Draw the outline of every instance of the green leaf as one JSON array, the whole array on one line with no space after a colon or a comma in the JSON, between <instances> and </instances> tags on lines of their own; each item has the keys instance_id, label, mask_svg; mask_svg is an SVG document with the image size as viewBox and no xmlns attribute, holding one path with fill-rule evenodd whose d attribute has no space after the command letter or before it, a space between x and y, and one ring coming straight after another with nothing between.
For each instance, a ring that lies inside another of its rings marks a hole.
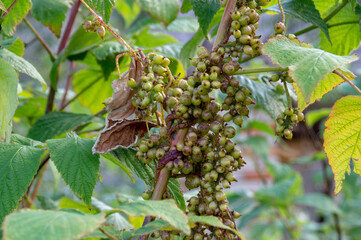
<instances>
[{"instance_id":1,"label":"green leaf","mask_svg":"<svg viewBox=\"0 0 361 240\"><path fill-rule=\"evenodd\" d=\"M270 57L273 63L280 65L282 67L289 67L290 71L289 72L290 76L295 80L301 91L301 95L305 98L306 102L309 102L315 89L326 76L334 70L358 59L358 56L339 56L317 49L301 46L294 42L283 36L280 36L269 40L262 48L262 52Z\"/></svg>"},{"instance_id":2,"label":"green leaf","mask_svg":"<svg viewBox=\"0 0 361 240\"><path fill-rule=\"evenodd\" d=\"M309 101L306 100L303 95L301 90L296 83L293 84L295 91L297 95L298 105L299 109L302 111L308 106L313 103L317 100L319 99L334 88L344 82L344 79L337 74L333 73L330 73L323 79L321 81L317 86L312 93L312 95ZM356 76L351 72L343 67L337 70L348 78L348 79L353 80Z\"/></svg>"},{"instance_id":3,"label":"green leaf","mask_svg":"<svg viewBox=\"0 0 361 240\"><path fill-rule=\"evenodd\" d=\"M119 148L111 152L112 156L113 155L127 166L140 178L149 186L153 186L154 172L155 167L153 162L149 164L145 165L140 162L135 156L136 152L135 149ZM177 179L171 179L168 183L168 189L180 208L183 210L185 209L185 202L179 183Z\"/></svg>"},{"instance_id":4,"label":"green leaf","mask_svg":"<svg viewBox=\"0 0 361 240\"><path fill-rule=\"evenodd\" d=\"M45 113L47 99L42 97L30 97L32 98L21 99L19 100L19 104L17 110L16 108L15 117L19 118L26 117L32 125L35 121L35 120L39 118L44 115L44 111Z\"/></svg>"},{"instance_id":5,"label":"green leaf","mask_svg":"<svg viewBox=\"0 0 361 240\"><path fill-rule=\"evenodd\" d=\"M136 1L116 1L115 3L115 7L118 12L122 15L126 23L126 27L129 27L131 24L137 17L140 12L140 8L138 6L135 2Z\"/></svg>"},{"instance_id":6,"label":"green leaf","mask_svg":"<svg viewBox=\"0 0 361 240\"><path fill-rule=\"evenodd\" d=\"M11 240L21 240L25 239L30 240L72 240L79 239L98 228L101 224L105 222L104 214L98 214L94 215L63 211L26 210L22 210L21 212L12 214L5 219L3 227L4 229L4 239Z\"/></svg>"},{"instance_id":7,"label":"green leaf","mask_svg":"<svg viewBox=\"0 0 361 240\"><path fill-rule=\"evenodd\" d=\"M117 159L112 155L109 153L105 154L103 154L99 156L103 159L104 159L108 160L120 167L129 177L132 181L134 185L135 181L131 173L131 170Z\"/></svg>"},{"instance_id":8,"label":"green leaf","mask_svg":"<svg viewBox=\"0 0 361 240\"><path fill-rule=\"evenodd\" d=\"M12 67L5 61L0 59L0 139L5 138L7 142L10 138L12 127L12 119L15 113L18 103L17 92L18 80L18 76Z\"/></svg>"},{"instance_id":9,"label":"green leaf","mask_svg":"<svg viewBox=\"0 0 361 240\"><path fill-rule=\"evenodd\" d=\"M294 200L294 203L311 207L315 207L318 210L325 213L329 212L339 214L342 212L339 208L331 198L326 195L317 193L309 193L311 194L306 194L299 197Z\"/></svg>"},{"instance_id":10,"label":"green leaf","mask_svg":"<svg viewBox=\"0 0 361 240\"><path fill-rule=\"evenodd\" d=\"M168 25L175 19L176 19L180 6L179 1L177 0L137 0L138 4L139 4L143 11L147 12L155 19L162 22L166 25Z\"/></svg>"},{"instance_id":11,"label":"green leaf","mask_svg":"<svg viewBox=\"0 0 361 240\"><path fill-rule=\"evenodd\" d=\"M188 235L190 232L190 228L188 225L188 219L184 212L180 209L179 209L174 200L158 200L156 201L152 200L147 201L136 201L124 204L119 207L120 210L132 216L151 216L160 218L166 221L177 230L181 231Z\"/></svg>"},{"instance_id":12,"label":"green leaf","mask_svg":"<svg viewBox=\"0 0 361 240\"><path fill-rule=\"evenodd\" d=\"M356 0L349 0L347 1L351 4L353 11L355 9L356 5Z\"/></svg>"},{"instance_id":13,"label":"green leaf","mask_svg":"<svg viewBox=\"0 0 361 240\"><path fill-rule=\"evenodd\" d=\"M7 48L10 52L12 52L20 57L22 57L24 53L25 48L24 44L20 38L16 38L14 42Z\"/></svg>"},{"instance_id":14,"label":"green leaf","mask_svg":"<svg viewBox=\"0 0 361 240\"><path fill-rule=\"evenodd\" d=\"M342 98L336 102L331 111L329 119L325 122L326 129L324 133L324 145L326 154L330 165L334 174L335 184L335 195L342 189L342 183L345 177L345 172L350 173L351 169L350 164L353 163L355 172L361 175L361 119L361 97L357 96L348 96Z\"/></svg>"},{"instance_id":15,"label":"green leaf","mask_svg":"<svg viewBox=\"0 0 361 240\"><path fill-rule=\"evenodd\" d=\"M63 21L65 20L67 9L68 11L69 5L70 6L68 1L60 0L32 0L33 6L31 10L32 14L33 17L42 23L46 26L49 27L52 32L58 37L60 37L61 30Z\"/></svg>"},{"instance_id":16,"label":"green leaf","mask_svg":"<svg viewBox=\"0 0 361 240\"><path fill-rule=\"evenodd\" d=\"M314 0L301 0L303 1L295 0L285 0L287 1L282 1L282 6L284 10L284 12L288 14L305 22L311 23L316 26L320 28L327 38L329 42L330 40L329 31L327 25L323 20L313 1ZM276 4L273 6L266 9L272 11L280 12L280 10L278 4Z\"/></svg>"},{"instance_id":17,"label":"green leaf","mask_svg":"<svg viewBox=\"0 0 361 240\"><path fill-rule=\"evenodd\" d=\"M92 114L94 114L100 111L105 107L103 103L105 99L112 96L113 90L111 85L111 81L105 81L102 72L100 71L89 69L83 69L78 72L74 75L73 82L73 88L77 94L83 92L83 94L79 95L78 99L82 105L86 107L90 110ZM110 78L112 79L116 79L117 75L113 74ZM99 91L100 88L103 91Z\"/></svg>"},{"instance_id":18,"label":"green leaf","mask_svg":"<svg viewBox=\"0 0 361 240\"><path fill-rule=\"evenodd\" d=\"M75 200L66 197L62 197L64 198L61 198L58 204L58 207L65 209L75 209L87 214L95 214L99 212L93 208L91 209L89 209L87 205L86 205L82 202L75 201Z\"/></svg>"},{"instance_id":19,"label":"green leaf","mask_svg":"<svg viewBox=\"0 0 361 240\"><path fill-rule=\"evenodd\" d=\"M251 120L253 121L247 121L245 126L241 126L247 131L247 130L251 130L253 129L261 131L267 133L272 136L276 136L275 135L274 129L267 123L262 121L255 120Z\"/></svg>"},{"instance_id":20,"label":"green leaf","mask_svg":"<svg viewBox=\"0 0 361 240\"><path fill-rule=\"evenodd\" d=\"M112 12L113 7L115 3L115 0L84 0L87 4L98 12L103 18L104 22L108 23L110 16Z\"/></svg>"},{"instance_id":21,"label":"green leaf","mask_svg":"<svg viewBox=\"0 0 361 240\"><path fill-rule=\"evenodd\" d=\"M88 123L94 120L94 116L83 114L77 114L65 112L55 112L55 111L43 116L36 121L34 125L30 129L28 135L32 139L44 142L48 139L66 132L73 129L78 126Z\"/></svg>"},{"instance_id":22,"label":"green leaf","mask_svg":"<svg viewBox=\"0 0 361 240\"><path fill-rule=\"evenodd\" d=\"M181 10L182 13L186 13L193 9L191 2L189 1L191 0L184 0L182 5Z\"/></svg>"},{"instance_id":23,"label":"green leaf","mask_svg":"<svg viewBox=\"0 0 361 240\"><path fill-rule=\"evenodd\" d=\"M9 35L13 35L15 31L18 24L20 24L23 19L27 14L30 9L32 4L30 0L18 0L11 10L8 13L1 24L2 29L1 30L4 34ZM10 6L14 1L12 0L3 0L4 6L8 9Z\"/></svg>"},{"instance_id":24,"label":"green leaf","mask_svg":"<svg viewBox=\"0 0 361 240\"><path fill-rule=\"evenodd\" d=\"M15 144L0 143L0 167L1 171L0 180L0 223L3 221L4 217L14 209L21 198L27 191L28 187L37 171L40 164L40 159L44 151L45 150L36 148L30 146L26 146Z\"/></svg>"},{"instance_id":25,"label":"green leaf","mask_svg":"<svg viewBox=\"0 0 361 240\"><path fill-rule=\"evenodd\" d=\"M181 50L180 55L180 59L185 69L187 69L190 67L190 63L189 58L191 58L195 56L198 44L199 45L201 45L205 38L200 28L199 29L191 39L185 44Z\"/></svg>"},{"instance_id":26,"label":"green leaf","mask_svg":"<svg viewBox=\"0 0 361 240\"><path fill-rule=\"evenodd\" d=\"M213 18L213 17L216 13L221 7L220 3L216 0L190 0L191 4L192 4L195 15L198 17L198 21L201 29L202 29L204 36L207 36L209 26Z\"/></svg>"},{"instance_id":27,"label":"green leaf","mask_svg":"<svg viewBox=\"0 0 361 240\"><path fill-rule=\"evenodd\" d=\"M0 49L0 59L2 59L9 63L13 68L20 72L24 73L33 78L39 81L42 85L44 90L46 89L47 85L45 81L40 74L33 65L23 58L6 49Z\"/></svg>"},{"instance_id":28,"label":"green leaf","mask_svg":"<svg viewBox=\"0 0 361 240\"><path fill-rule=\"evenodd\" d=\"M319 109L307 111L305 118L305 121L308 128L312 128L317 122L324 118L329 116L331 109L329 108L323 108Z\"/></svg>"},{"instance_id":29,"label":"green leaf","mask_svg":"<svg viewBox=\"0 0 361 240\"><path fill-rule=\"evenodd\" d=\"M323 33L320 33L320 41L319 45L321 49L338 55L349 55L351 51L358 48L361 40L360 35L360 25L358 16L355 14L350 5L346 5L345 7L332 18L327 22L330 26L341 23L348 23L343 25L334 26L329 28L329 32L332 44L328 41Z\"/></svg>"},{"instance_id":30,"label":"green leaf","mask_svg":"<svg viewBox=\"0 0 361 240\"><path fill-rule=\"evenodd\" d=\"M5 11L3 12L7 12L7 11L6 7L5 7L3 2L0 0L0 10Z\"/></svg>"},{"instance_id":31,"label":"green leaf","mask_svg":"<svg viewBox=\"0 0 361 240\"><path fill-rule=\"evenodd\" d=\"M319 11L321 15L322 18L326 17L328 11L327 10L337 5L339 1L337 0L313 0L316 7Z\"/></svg>"},{"instance_id":32,"label":"green leaf","mask_svg":"<svg viewBox=\"0 0 361 240\"><path fill-rule=\"evenodd\" d=\"M269 152L270 150L270 146L268 141L265 137L257 136L250 136L244 141L241 142L246 145L247 145L252 149L254 153L260 156L264 161L268 161Z\"/></svg>"},{"instance_id":33,"label":"green leaf","mask_svg":"<svg viewBox=\"0 0 361 240\"><path fill-rule=\"evenodd\" d=\"M185 32L194 33L199 29L199 25L196 19L189 17L180 17L176 19L166 27L165 27L161 24L154 24L150 26L152 30L162 30L170 32Z\"/></svg>"},{"instance_id":34,"label":"green leaf","mask_svg":"<svg viewBox=\"0 0 361 240\"><path fill-rule=\"evenodd\" d=\"M32 139L16 134L12 134L11 137L11 143L16 144L28 146L37 147L42 147L45 145L42 142L36 141Z\"/></svg>"},{"instance_id":35,"label":"green leaf","mask_svg":"<svg viewBox=\"0 0 361 240\"><path fill-rule=\"evenodd\" d=\"M217 217L211 216L200 216L190 215L189 218L189 222L192 223L200 223L212 226L219 228L225 229L231 231L241 238L241 239L245 239L245 237L240 233L234 229L227 226L222 223Z\"/></svg>"},{"instance_id":36,"label":"green leaf","mask_svg":"<svg viewBox=\"0 0 361 240\"><path fill-rule=\"evenodd\" d=\"M140 236L150 234L156 231L160 230L169 226L169 224L168 222L161 219L155 219L157 220L148 223L144 226L140 228L130 231L130 235L134 237L135 236Z\"/></svg>"},{"instance_id":37,"label":"green leaf","mask_svg":"<svg viewBox=\"0 0 361 240\"><path fill-rule=\"evenodd\" d=\"M89 207L91 206L91 196L97 180L99 169L99 154L92 155L92 147L94 144L93 140L81 138L74 134L69 134L67 138L50 140L47 141L50 156L52 160L61 174L65 181L70 187L74 193L78 194Z\"/></svg>"},{"instance_id":38,"label":"green leaf","mask_svg":"<svg viewBox=\"0 0 361 240\"><path fill-rule=\"evenodd\" d=\"M69 41L68 45L64 51L65 52L65 56L67 57L83 53L97 46L101 43L103 43L102 39L94 33L90 32L85 32L83 26L79 26L75 33L74 32L69 40Z\"/></svg>"},{"instance_id":39,"label":"green leaf","mask_svg":"<svg viewBox=\"0 0 361 240\"><path fill-rule=\"evenodd\" d=\"M160 32L153 33L151 32L149 27L147 27L142 30L142 31L138 33L133 35L134 40L135 40L134 44L138 46L145 47L149 47L147 48L161 46L167 44L174 43L178 42L175 38L168 34L164 33L158 33Z\"/></svg>"},{"instance_id":40,"label":"green leaf","mask_svg":"<svg viewBox=\"0 0 361 240\"><path fill-rule=\"evenodd\" d=\"M276 92L274 85L273 87L270 82L264 81L260 82L254 81L242 76L235 76L239 81L241 86L247 87L252 93L251 97L255 100L257 105L258 105L272 116L273 119L276 119L285 109L287 105L287 101L283 93Z\"/></svg>"}]
</instances>

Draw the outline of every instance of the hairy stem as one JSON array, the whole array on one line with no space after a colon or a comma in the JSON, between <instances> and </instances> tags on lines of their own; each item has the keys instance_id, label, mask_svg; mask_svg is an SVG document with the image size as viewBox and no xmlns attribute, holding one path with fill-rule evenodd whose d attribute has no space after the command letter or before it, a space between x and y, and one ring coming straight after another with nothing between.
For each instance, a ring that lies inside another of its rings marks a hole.
<instances>
[{"instance_id":1,"label":"hairy stem","mask_svg":"<svg viewBox=\"0 0 361 240\"><path fill-rule=\"evenodd\" d=\"M264 68L247 69L241 69L234 73L233 75L238 75L249 74L256 73L269 72L286 71L287 69L288 68L274 67L266 67Z\"/></svg>"},{"instance_id":2,"label":"hairy stem","mask_svg":"<svg viewBox=\"0 0 361 240\"><path fill-rule=\"evenodd\" d=\"M6 17L9 12L15 5L18 1L19 0L14 0L13 2L9 7L6 12L3 13L1 17L2 19Z\"/></svg>"},{"instance_id":3,"label":"hairy stem","mask_svg":"<svg viewBox=\"0 0 361 240\"><path fill-rule=\"evenodd\" d=\"M287 83L286 81L282 82L284 83L284 88L286 93L288 105L289 108L292 108L292 102L288 88Z\"/></svg>"},{"instance_id":4,"label":"hairy stem","mask_svg":"<svg viewBox=\"0 0 361 240\"><path fill-rule=\"evenodd\" d=\"M32 24L25 18L23 20L25 23L33 33L43 46L48 53L52 62L54 62L55 58L56 58L50 49L50 48L45 41L41 36L36 30Z\"/></svg>"},{"instance_id":5,"label":"hairy stem","mask_svg":"<svg viewBox=\"0 0 361 240\"><path fill-rule=\"evenodd\" d=\"M356 85L351 82L351 80L350 80L343 74L337 70L334 70L333 72L338 75L350 84L361 96L361 91Z\"/></svg>"},{"instance_id":6,"label":"hairy stem","mask_svg":"<svg viewBox=\"0 0 361 240\"><path fill-rule=\"evenodd\" d=\"M281 0L278 0L279 10L280 8L282 19L282 23L285 24L285 15L281 2Z\"/></svg>"}]
</instances>

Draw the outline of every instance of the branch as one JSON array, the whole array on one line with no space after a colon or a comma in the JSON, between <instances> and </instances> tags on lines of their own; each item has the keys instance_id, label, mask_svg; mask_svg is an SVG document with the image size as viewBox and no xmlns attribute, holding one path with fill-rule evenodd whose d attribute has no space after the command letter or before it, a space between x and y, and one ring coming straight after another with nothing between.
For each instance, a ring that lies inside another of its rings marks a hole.
<instances>
[{"instance_id":1,"label":"branch","mask_svg":"<svg viewBox=\"0 0 361 240\"><path fill-rule=\"evenodd\" d=\"M214 42L213 49L214 50L219 46L217 45L221 44L227 34L227 30L228 31L232 21L231 14L232 16L232 12L237 2L237 0L229 0L227 3L218 29L216 37Z\"/></svg>"},{"instance_id":2,"label":"branch","mask_svg":"<svg viewBox=\"0 0 361 240\"><path fill-rule=\"evenodd\" d=\"M19 0L14 0L14 1L9 7L6 12L4 12L1 17L1 18L5 18L9 12L14 6L18 1Z\"/></svg>"},{"instance_id":3,"label":"branch","mask_svg":"<svg viewBox=\"0 0 361 240\"><path fill-rule=\"evenodd\" d=\"M118 238L117 238L111 234L106 231L106 230L101 227L98 228L98 229L109 238L113 240L118 240Z\"/></svg>"},{"instance_id":4,"label":"branch","mask_svg":"<svg viewBox=\"0 0 361 240\"><path fill-rule=\"evenodd\" d=\"M70 62L69 67L68 74L67 78L64 92L63 96L59 109L64 109L66 99L72 77L72 73L74 69L75 65L75 62L71 61L73 62Z\"/></svg>"},{"instance_id":5,"label":"branch","mask_svg":"<svg viewBox=\"0 0 361 240\"><path fill-rule=\"evenodd\" d=\"M347 78L347 77L337 70L334 70L333 72L338 75L350 84L361 96L361 91L356 85L351 82L352 81Z\"/></svg>"},{"instance_id":6,"label":"branch","mask_svg":"<svg viewBox=\"0 0 361 240\"><path fill-rule=\"evenodd\" d=\"M237 71L233 74L231 75L238 75L249 74L256 73L269 72L286 71L287 69L288 68L274 67L267 67L263 68L247 69L241 69Z\"/></svg>"}]
</instances>

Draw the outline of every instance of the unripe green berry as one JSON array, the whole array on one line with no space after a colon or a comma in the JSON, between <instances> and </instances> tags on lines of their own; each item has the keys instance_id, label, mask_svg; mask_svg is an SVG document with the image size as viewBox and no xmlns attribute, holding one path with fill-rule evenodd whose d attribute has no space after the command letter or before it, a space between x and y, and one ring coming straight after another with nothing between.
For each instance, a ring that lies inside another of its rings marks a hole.
<instances>
[{"instance_id":1,"label":"unripe green berry","mask_svg":"<svg viewBox=\"0 0 361 240\"><path fill-rule=\"evenodd\" d=\"M274 29L276 33L281 34L285 31L285 26L282 22L278 22L274 25Z\"/></svg>"},{"instance_id":2,"label":"unripe green berry","mask_svg":"<svg viewBox=\"0 0 361 240\"><path fill-rule=\"evenodd\" d=\"M136 85L136 81L132 78L129 78L127 81L128 86L132 88L135 88L137 84Z\"/></svg>"}]
</instances>

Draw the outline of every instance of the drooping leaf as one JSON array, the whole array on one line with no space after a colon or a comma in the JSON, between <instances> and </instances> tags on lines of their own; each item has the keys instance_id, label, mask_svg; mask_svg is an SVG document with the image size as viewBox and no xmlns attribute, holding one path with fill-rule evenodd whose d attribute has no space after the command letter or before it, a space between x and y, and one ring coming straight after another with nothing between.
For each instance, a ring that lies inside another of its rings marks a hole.
<instances>
[{"instance_id":1,"label":"drooping leaf","mask_svg":"<svg viewBox=\"0 0 361 240\"><path fill-rule=\"evenodd\" d=\"M32 0L33 5L31 10L32 14L33 17L42 23L46 26L50 28L53 33L58 37L60 37L61 30L62 24L65 19L66 15L66 13L70 5L68 1L60 0Z\"/></svg>"},{"instance_id":2,"label":"drooping leaf","mask_svg":"<svg viewBox=\"0 0 361 240\"><path fill-rule=\"evenodd\" d=\"M294 200L294 203L307 206L314 207L318 210L326 213L330 212L338 214L341 212L339 208L331 198L325 195L318 193L308 193L310 194L306 194L299 197Z\"/></svg>"},{"instance_id":3,"label":"drooping leaf","mask_svg":"<svg viewBox=\"0 0 361 240\"><path fill-rule=\"evenodd\" d=\"M183 65L186 70L190 67L190 63L189 58L191 58L195 56L197 47L199 45L201 45L205 38L200 27L199 29L191 39L185 44L181 50L180 55L180 59Z\"/></svg>"},{"instance_id":4,"label":"drooping leaf","mask_svg":"<svg viewBox=\"0 0 361 240\"><path fill-rule=\"evenodd\" d=\"M220 3L216 0L190 0L191 4L192 4L195 15L198 17L198 21L204 35L205 36L207 36L209 26L215 14L220 8L221 7Z\"/></svg>"},{"instance_id":5,"label":"drooping leaf","mask_svg":"<svg viewBox=\"0 0 361 240\"><path fill-rule=\"evenodd\" d=\"M21 212L12 214L7 217L4 222L4 239L11 240L21 240L25 239L30 240L44 240L48 239L57 240L72 240L79 239L98 228L101 224L105 222L104 214L98 214L94 215L78 213L79 212L59 211L29 210L22 210Z\"/></svg>"},{"instance_id":6,"label":"drooping leaf","mask_svg":"<svg viewBox=\"0 0 361 240\"><path fill-rule=\"evenodd\" d=\"M103 154L99 156L103 159L104 159L108 160L120 167L129 177L132 181L134 185L135 181L131 173L131 170L121 162L112 155L109 153L105 154Z\"/></svg>"},{"instance_id":7,"label":"drooping leaf","mask_svg":"<svg viewBox=\"0 0 361 240\"><path fill-rule=\"evenodd\" d=\"M23 56L25 48L24 44L20 38L16 38L14 42L11 44L12 45L6 48L11 52L12 52L18 56L21 57Z\"/></svg>"},{"instance_id":8,"label":"drooping leaf","mask_svg":"<svg viewBox=\"0 0 361 240\"><path fill-rule=\"evenodd\" d=\"M0 49L0 59L3 59L15 69L20 72L24 73L37 80L42 84L44 90L46 89L47 85L45 81L35 67L25 59L6 49Z\"/></svg>"},{"instance_id":9,"label":"drooping leaf","mask_svg":"<svg viewBox=\"0 0 361 240\"><path fill-rule=\"evenodd\" d=\"M47 143L51 160L52 160L61 174L65 181L70 187L74 193L76 193L90 208L91 204L91 196L97 180L99 169L99 154L93 154L91 149L94 143L92 140L78 137L76 134L70 134L66 137L68 138L48 140Z\"/></svg>"},{"instance_id":10,"label":"drooping leaf","mask_svg":"<svg viewBox=\"0 0 361 240\"><path fill-rule=\"evenodd\" d=\"M301 0L303 1L295 0L285 0L287 1L282 1L282 7L284 10L284 12L305 22L311 23L316 26L319 27L326 37L329 42L330 40L329 31L327 25L323 20L313 1L314 0ZM272 11L280 12L280 10L278 4L276 4L273 6L266 9Z\"/></svg>"},{"instance_id":11,"label":"drooping leaf","mask_svg":"<svg viewBox=\"0 0 361 240\"><path fill-rule=\"evenodd\" d=\"M140 178L149 186L153 186L154 172L155 167L153 162L145 165L141 162L135 157L136 151L130 148L126 149L127 148L119 148L111 152L112 156L113 155L127 166ZM185 209L185 201L182 193L180 187L179 183L177 179L171 179L168 184L168 189L180 208L183 210Z\"/></svg>"},{"instance_id":12,"label":"drooping leaf","mask_svg":"<svg viewBox=\"0 0 361 240\"><path fill-rule=\"evenodd\" d=\"M57 112L55 111L43 116L36 121L34 125L30 129L28 135L32 139L45 142L46 140L59 135L73 129L78 126L88 123L94 120L94 116L83 114L77 114L65 112Z\"/></svg>"},{"instance_id":13,"label":"drooping leaf","mask_svg":"<svg viewBox=\"0 0 361 240\"><path fill-rule=\"evenodd\" d=\"M41 147L45 145L42 142L36 141L32 139L22 136L18 134L13 134L12 133L10 142L14 144L25 145L23 146Z\"/></svg>"},{"instance_id":14,"label":"drooping leaf","mask_svg":"<svg viewBox=\"0 0 361 240\"><path fill-rule=\"evenodd\" d=\"M2 23L1 22L2 32L8 35L13 35L15 31L17 25L20 24L23 19L27 14L30 9L32 4L30 0L18 0L15 4L7 14ZM7 9L12 5L14 1L12 0L3 0L4 5Z\"/></svg>"},{"instance_id":15,"label":"drooping leaf","mask_svg":"<svg viewBox=\"0 0 361 240\"><path fill-rule=\"evenodd\" d=\"M18 104L17 94L18 76L12 67L5 61L0 59L0 139L4 138L9 141L12 128L12 119L15 113L16 108Z\"/></svg>"},{"instance_id":16,"label":"drooping leaf","mask_svg":"<svg viewBox=\"0 0 361 240\"><path fill-rule=\"evenodd\" d=\"M176 19L180 6L180 4L178 0L137 0L138 3L142 9L142 10L147 12L154 18L162 22L166 25L170 24L174 19Z\"/></svg>"},{"instance_id":17,"label":"drooping leaf","mask_svg":"<svg viewBox=\"0 0 361 240\"><path fill-rule=\"evenodd\" d=\"M312 93L312 95L309 101L306 101L306 100L300 89L297 84L293 84L297 97L298 106L302 112L306 107L307 107L323 96L337 86L344 82L344 79L337 74L332 72L331 72L323 79L320 82L317 86ZM352 80L356 77L353 73L346 69L342 67L342 68L337 70L340 72L348 78L348 79Z\"/></svg>"},{"instance_id":18,"label":"drooping leaf","mask_svg":"<svg viewBox=\"0 0 361 240\"><path fill-rule=\"evenodd\" d=\"M336 102L331 111L330 116L325 125L326 129L324 133L324 145L326 154L330 165L334 174L335 184L335 188L334 193L337 194L342 188L342 183L345 177L345 172L350 173L351 169L350 164L353 164L354 173L355 172L361 175L361 164L360 166L361 157L361 97L357 96L348 96L342 98Z\"/></svg>"},{"instance_id":19,"label":"drooping leaf","mask_svg":"<svg viewBox=\"0 0 361 240\"><path fill-rule=\"evenodd\" d=\"M28 187L37 171L40 163L40 158L44 151L43 149L39 149L34 147L15 144L0 143L0 167L1 171L0 180L0 223L3 221L4 217L14 209L21 198L26 192Z\"/></svg>"},{"instance_id":20,"label":"drooping leaf","mask_svg":"<svg viewBox=\"0 0 361 240\"><path fill-rule=\"evenodd\" d=\"M333 17L328 21L329 25L332 26L333 24L346 23L341 25L335 26L329 28L329 32L332 44L327 40L325 35L320 32L320 41L319 45L321 49L338 55L349 55L351 51L358 48L361 40L360 25L358 16L355 14L350 5L346 5ZM328 10L332 11L333 9Z\"/></svg>"},{"instance_id":21,"label":"drooping leaf","mask_svg":"<svg viewBox=\"0 0 361 240\"><path fill-rule=\"evenodd\" d=\"M258 105L272 116L273 119L276 119L285 109L287 105L287 101L283 93L282 94L278 92L274 89L270 83L265 82L261 82L254 81L242 76L235 76L239 81L241 86L245 86L252 92L252 96Z\"/></svg>"},{"instance_id":22,"label":"drooping leaf","mask_svg":"<svg viewBox=\"0 0 361 240\"><path fill-rule=\"evenodd\" d=\"M280 65L282 67L289 67L289 74L295 81L301 90L301 92L306 101L309 102L315 89L326 76L334 70L358 59L358 56L339 56L317 49L301 46L285 37L281 36L269 40L262 49L262 52L270 57L273 63Z\"/></svg>"},{"instance_id":23,"label":"drooping leaf","mask_svg":"<svg viewBox=\"0 0 361 240\"><path fill-rule=\"evenodd\" d=\"M245 237L240 233L234 229L227 226L222 223L217 217L211 216L200 216L190 215L189 218L189 222L192 223L201 223L205 224L219 228L225 229L231 231L241 238L243 240L245 240Z\"/></svg>"},{"instance_id":24,"label":"drooping leaf","mask_svg":"<svg viewBox=\"0 0 361 240\"><path fill-rule=\"evenodd\" d=\"M104 21L104 22L108 23L110 16L112 12L113 7L115 3L115 0L84 0L88 5L94 9L100 14Z\"/></svg>"},{"instance_id":25,"label":"drooping leaf","mask_svg":"<svg viewBox=\"0 0 361 240\"><path fill-rule=\"evenodd\" d=\"M168 222L172 226L176 229L181 231L188 235L190 232L190 228L188 225L188 219L184 212L180 209L179 209L174 200L158 200L156 201L153 200L149 201L136 201L128 203L122 204L119 208L120 210L125 212L130 215L135 216L151 216L160 218Z\"/></svg>"}]
</instances>

